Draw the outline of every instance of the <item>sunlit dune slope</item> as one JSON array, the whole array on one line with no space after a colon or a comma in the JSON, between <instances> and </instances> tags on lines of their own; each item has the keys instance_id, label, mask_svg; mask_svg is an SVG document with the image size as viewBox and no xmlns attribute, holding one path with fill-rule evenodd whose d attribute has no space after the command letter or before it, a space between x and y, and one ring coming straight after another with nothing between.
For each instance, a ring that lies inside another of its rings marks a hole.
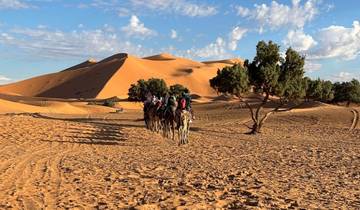
<instances>
[{"instance_id":1,"label":"sunlit dune slope","mask_svg":"<svg viewBox=\"0 0 360 210\"><path fill-rule=\"evenodd\" d=\"M45 113L68 114L83 114L106 113L113 112L116 110L108 107L86 105L86 103L73 103L63 102L37 101L39 102L34 101L30 102L28 101L20 102L16 102L0 99L0 114L5 113Z\"/></svg>"},{"instance_id":2,"label":"sunlit dune slope","mask_svg":"<svg viewBox=\"0 0 360 210\"><path fill-rule=\"evenodd\" d=\"M59 72L36 77L7 85L0 86L0 93L4 93L28 96L59 98L108 98L113 96L117 96L123 98L127 97L127 93L130 85L140 79L148 79L152 77L161 78L165 80L168 85L179 83L189 88L191 92L200 96L204 99L208 99L217 95L209 85L209 79L215 76L217 70L235 63L242 62L240 59L234 59L217 61L199 62L174 56L166 53L143 58L140 58L123 53L114 55L99 62L93 60L89 60L82 63Z\"/></svg>"}]
</instances>

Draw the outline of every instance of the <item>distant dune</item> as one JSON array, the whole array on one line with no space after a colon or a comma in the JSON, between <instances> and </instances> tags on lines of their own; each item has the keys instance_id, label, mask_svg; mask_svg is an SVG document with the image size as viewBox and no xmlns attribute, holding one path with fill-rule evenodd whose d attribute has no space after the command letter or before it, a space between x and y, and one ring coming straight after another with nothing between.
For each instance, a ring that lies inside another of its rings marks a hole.
<instances>
[{"instance_id":1,"label":"distant dune","mask_svg":"<svg viewBox=\"0 0 360 210\"><path fill-rule=\"evenodd\" d=\"M216 94L209 85L209 79L215 76L217 70L238 62L242 63L241 59L233 59L217 61L199 62L174 56L166 53L143 58L140 58L122 53L117 54L98 62L94 60L89 60L59 72L40 76L7 85L0 86L0 93L36 97L63 98L93 98L102 99L117 96L121 98L126 98L130 85L140 79L147 79L154 77L163 79L170 85L177 83L184 85L190 89L192 93L201 96L200 100L216 96Z\"/></svg>"},{"instance_id":2,"label":"distant dune","mask_svg":"<svg viewBox=\"0 0 360 210\"><path fill-rule=\"evenodd\" d=\"M71 103L67 102L47 101L27 101L17 102L0 99L0 114L7 113L44 113L67 114L88 114L105 113L114 112L115 109L103 106L96 106L86 105L86 103Z\"/></svg>"}]
</instances>

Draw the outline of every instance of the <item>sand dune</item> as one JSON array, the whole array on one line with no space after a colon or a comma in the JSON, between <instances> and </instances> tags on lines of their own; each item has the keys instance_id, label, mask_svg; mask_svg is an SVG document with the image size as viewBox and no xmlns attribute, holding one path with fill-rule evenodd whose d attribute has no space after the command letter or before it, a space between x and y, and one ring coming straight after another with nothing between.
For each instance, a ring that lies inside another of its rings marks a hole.
<instances>
[{"instance_id":1,"label":"sand dune","mask_svg":"<svg viewBox=\"0 0 360 210\"><path fill-rule=\"evenodd\" d=\"M238 59L232 59L219 61L199 62L174 56L166 53L143 58L140 58L122 53L111 56L98 62L93 60L89 60L59 72L40 76L11 84L0 86L0 93L12 94L28 96L59 98L97 98L101 99L115 96L126 98L130 85L140 79L148 79L152 77L162 78L170 85L177 83L187 86L191 92L200 96L204 99L216 96L216 94L209 85L209 79L215 76L218 69L242 61Z\"/></svg>"},{"instance_id":2,"label":"sand dune","mask_svg":"<svg viewBox=\"0 0 360 210\"><path fill-rule=\"evenodd\" d=\"M69 114L86 114L105 113L114 112L115 109L107 107L102 106L86 105L86 103L71 103L67 102L45 101L27 101L17 102L0 99L0 114L7 113L46 113Z\"/></svg>"}]
</instances>

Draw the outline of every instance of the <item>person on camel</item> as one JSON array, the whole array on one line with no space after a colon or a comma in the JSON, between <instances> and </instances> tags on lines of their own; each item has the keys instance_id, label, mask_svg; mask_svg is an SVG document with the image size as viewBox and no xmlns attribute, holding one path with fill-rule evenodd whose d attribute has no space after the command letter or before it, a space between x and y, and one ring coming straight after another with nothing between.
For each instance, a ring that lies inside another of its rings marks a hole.
<instances>
[{"instance_id":1,"label":"person on camel","mask_svg":"<svg viewBox=\"0 0 360 210\"><path fill-rule=\"evenodd\" d=\"M152 92L148 92L146 95L146 100L142 103L144 103L143 109L144 113L146 113L152 102L153 96L151 93Z\"/></svg>"},{"instance_id":2,"label":"person on camel","mask_svg":"<svg viewBox=\"0 0 360 210\"><path fill-rule=\"evenodd\" d=\"M191 123L194 118L193 111L191 105L191 96L187 93L183 92L179 100L179 106L178 108L180 111L185 110L189 112L190 112L191 116L191 117L190 121Z\"/></svg>"}]
</instances>

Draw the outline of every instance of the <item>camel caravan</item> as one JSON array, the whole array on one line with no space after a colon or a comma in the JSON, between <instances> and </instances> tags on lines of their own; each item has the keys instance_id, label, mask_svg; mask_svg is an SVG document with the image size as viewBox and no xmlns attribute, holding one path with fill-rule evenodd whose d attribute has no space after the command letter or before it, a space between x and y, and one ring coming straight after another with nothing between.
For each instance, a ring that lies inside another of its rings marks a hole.
<instances>
[{"instance_id":1,"label":"camel caravan","mask_svg":"<svg viewBox=\"0 0 360 210\"><path fill-rule=\"evenodd\" d=\"M194 115L191 106L191 96L187 93L182 93L180 97L176 97L175 95L170 95L168 94L164 97L159 98L149 92L144 103L144 119L146 128L154 132L161 133L166 138L170 138L175 141L175 130L177 130L178 134L179 145L187 144L189 142L188 139L189 134L190 124L194 118Z\"/></svg>"}]
</instances>

